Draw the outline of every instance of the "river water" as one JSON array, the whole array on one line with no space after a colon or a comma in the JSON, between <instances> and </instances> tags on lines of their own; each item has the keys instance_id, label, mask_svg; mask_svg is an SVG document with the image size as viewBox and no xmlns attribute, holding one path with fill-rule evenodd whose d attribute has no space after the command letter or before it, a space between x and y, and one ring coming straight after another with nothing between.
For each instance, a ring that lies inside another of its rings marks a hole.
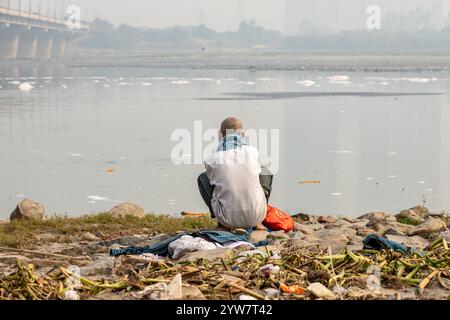
<instances>
[{"instance_id":1,"label":"river water","mask_svg":"<svg viewBox=\"0 0 450 320\"><path fill-rule=\"evenodd\" d=\"M196 152L208 144L197 146L198 137L210 128L214 133L222 119L230 115L240 117L247 128L273 133L277 132L269 151L275 175L271 203L291 213L335 214L351 216L374 210L393 212L423 203L435 210L450 209L450 138L449 69L445 57L415 56L325 56L282 54L271 53L253 59L253 55L225 54L207 56L195 55L169 55L73 59L65 63L36 64L30 63L4 63L0 65L0 218L6 218L22 198L27 197L43 203L48 213L78 215L107 210L119 202L128 201L139 203L149 212L178 215L182 210L205 211L206 207L197 191L196 177L203 169ZM192 134L192 150L184 150L183 157L195 163L176 165L171 155L177 142L172 140L172 133L183 130ZM320 183L300 183L312 180Z\"/></svg>"}]
</instances>

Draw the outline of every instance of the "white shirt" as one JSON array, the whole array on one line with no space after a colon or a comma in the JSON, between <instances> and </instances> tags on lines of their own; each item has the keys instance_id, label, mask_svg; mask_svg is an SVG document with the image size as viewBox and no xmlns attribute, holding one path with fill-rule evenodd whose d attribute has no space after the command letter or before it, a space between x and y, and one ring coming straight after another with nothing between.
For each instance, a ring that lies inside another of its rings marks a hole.
<instances>
[{"instance_id":1,"label":"white shirt","mask_svg":"<svg viewBox=\"0 0 450 320\"><path fill-rule=\"evenodd\" d=\"M261 172L261 166L259 160L259 154L256 148L245 145L236 149L215 152L209 159L205 161L205 165L210 182L214 187L213 197L211 203L213 211L220 224L231 229L253 227L264 221L267 209L266 199L259 180L259 175Z\"/></svg>"}]
</instances>

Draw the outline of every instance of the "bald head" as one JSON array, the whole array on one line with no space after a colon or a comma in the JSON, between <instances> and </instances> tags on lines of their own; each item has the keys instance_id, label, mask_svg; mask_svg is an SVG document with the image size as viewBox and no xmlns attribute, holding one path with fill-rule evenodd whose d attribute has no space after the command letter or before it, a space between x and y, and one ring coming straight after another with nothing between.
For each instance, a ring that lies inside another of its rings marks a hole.
<instances>
[{"instance_id":1,"label":"bald head","mask_svg":"<svg viewBox=\"0 0 450 320\"><path fill-rule=\"evenodd\" d=\"M243 134L243 127L242 123L238 118L234 117L228 117L221 123L221 127L220 131L223 137L227 135L227 134L236 133Z\"/></svg>"}]
</instances>

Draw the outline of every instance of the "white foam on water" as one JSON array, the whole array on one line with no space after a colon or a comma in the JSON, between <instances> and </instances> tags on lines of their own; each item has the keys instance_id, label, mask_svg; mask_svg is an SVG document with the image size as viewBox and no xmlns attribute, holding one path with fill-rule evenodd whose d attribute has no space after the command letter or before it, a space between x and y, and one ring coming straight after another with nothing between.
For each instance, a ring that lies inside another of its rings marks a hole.
<instances>
[{"instance_id":1,"label":"white foam on water","mask_svg":"<svg viewBox=\"0 0 450 320\"><path fill-rule=\"evenodd\" d=\"M389 78L383 77L366 77L363 79L374 81L383 81L381 82L389 80Z\"/></svg>"},{"instance_id":2,"label":"white foam on water","mask_svg":"<svg viewBox=\"0 0 450 320\"><path fill-rule=\"evenodd\" d=\"M103 80L107 81L110 79L104 76L92 76L90 77L89 78L89 79L94 80Z\"/></svg>"},{"instance_id":3,"label":"white foam on water","mask_svg":"<svg viewBox=\"0 0 450 320\"><path fill-rule=\"evenodd\" d=\"M294 83L300 84L306 87L310 87L316 84L317 83L311 80L300 80L302 81L297 81Z\"/></svg>"},{"instance_id":4,"label":"white foam on water","mask_svg":"<svg viewBox=\"0 0 450 320\"><path fill-rule=\"evenodd\" d=\"M61 86L63 89L67 89L69 87L67 85L63 84Z\"/></svg>"},{"instance_id":5,"label":"white foam on water","mask_svg":"<svg viewBox=\"0 0 450 320\"><path fill-rule=\"evenodd\" d=\"M177 85L186 85L192 83L188 80L174 80L170 83Z\"/></svg>"},{"instance_id":6,"label":"white foam on water","mask_svg":"<svg viewBox=\"0 0 450 320\"><path fill-rule=\"evenodd\" d=\"M81 153L68 153L70 156L75 157L81 157L84 155Z\"/></svg>"},{"instance_id":7,"label":"white foam on water","mask_svg":"<svg viewBox=\"0 0 450 320\"><path fill-rule=\"evenodd\" d=\"M278 80L277 78L263 77L261 78L257 78L258 81L267 82L277 82Z\"/></svg>"},{"instance_id":8,"label":"white foam on water","mask_svg":"<svg viewBox=\"0 0 450 320\"><path fill-rule=\"evenodd\" d=\"M104 84L105 89L106 88L110 87L110 85L108 84Z\"/></svg>"},{"instance_id":9,"label":"white foam on water","mask_svg":"<svg viewBox=\"0 0 450 320\"><path fill-rule=\"evenodd\" d=\"M88 200L95 201L109 201L111 200L106 197L101 196L97 195L90 195L86 197Z\"/></svg>"},{"instance_id":10,"label":"white foam on water","mask_svg":"<svg viewBox=\"0 0 450 320\"><path fill-rule=\"evenodd\" d=\"M431 192L434 190L431 188L426 188L425 191Z\"/></svg>"},{"instance_id":11,"label":"white foam on water","mask_svg":"<svg viewBox=\"0 0 450 320\"><path fill-rule=\"evenodd\" d=\"M397 178L397 175L389 175L388 178Z\"/></svg>"},{"instance_id":12,"label":"white foam on water","mask_svg":"<svg viewBox=\"0 0 450 320\"><path fill-rule=\"evenodd\" d=\"M155 80L165 80L168 78L164 77L153 77L150 79Z\"/></svg>"},{"instance_id":13,"label":"white foam on water","mask_svg":"<svg viewBox=\"0 0 450 320\"><path fill-rule=\"evenodd\" d=\"M405 77L401 78L393 78L394 81L407 81L415 83L428 83L432 80L429 78L425 78L413 77L411 78Z\"/></svg>"},{"instance_id":14,"label":"white foam on water","mask_svg":"<svg viewBox=\"0 0 450 320\"><path fill-rule=\"evenodd\" d=\"M53 80L53 77L41 77L42 80Z\"/></svg>"},{"instance_id":15,"label":"white foam on water","mask_svg":"<svg viewBox=\"0 0 450 320\"><path fill-rule=\"evenodd\" d=\"M121 82L120 81L119 86L128 86L132 84L129 82Z\"/></svg>"},{"instance_id":16,"label":"white foam on water","mask_svg":"<svg viewBox=\"0 0 450 320\"><path fill-rule=\"evenodd\" d=\"M388 153L391 155L397 155L397 152L392 151Z\"/></svg>"},{"instance_id":17,"label":"white foam on water","mask_svg":"<svg viewBox=\"0 0 450 320\"><path fill-rule=\"evenodd\" d=\"M100 83L100 80L93 80L92 82L96 84Z\"/></svg>"},{"instance_id":18,"label":"white foam on water","mask_svg":"<svg viewBox=\"0 0 450 320\"><path fill-rule=\"evenodd\" d=\"M350 79L350 77L346 75L334 75L336 76L327 77L328 80L333 81L339 82L344 81L349 81Z\"/></svg>"},{"instance_id":19,"label":"white foam on water","mask_svg":"<svg viewBox=\"0 0 450 320\"><path fill-rule=\"evenodd\" d=\"M223 82L220 80L216 80L217 85L218 84L221 84Z\"/></svg>"},{"instance_id":20,"label":"white foam on water","mask_svg":"<svg viewBox=\"0 0 450 320\"><path fill-rule=\"evenodd\" d=\"M94 200L89 200L85 202L88 203L94 204L97 202Z\"/></svg>"},{"instance_id":21,"label":"white foam on water","mask_svg":"<svg viewBox=\"0 0 450 320\"><path fill-rule=\"evenodd\" d=\"M27 92L31 91L34 87L30 84L26 82L25 82L21 84L17 87L23 92Z\"/></svg>"},{"instance_id":22,"label":"white foam on water","mask_svg":"<svg viewBox=\"0 0 450 320\"><path fill-rule=\"evenodd\" d=\"M252 81L239 81L238 84L243 85L255 85L256 83Z\"/></svg>"},{"instance_id":23,"label":"white foam on water","mask_svg":"<svg viewBox=\"0 0 450 320\"><path fill-rule=\"evenodd\" d=\"M356 153L350 150L337 150L339 151L335 151L335 153L340 154L352 154Z\"/></svg>"},{"instance_id":24,"label":"white foam on water","mask_svg":"<svg viewBox=\"0 0 450 320\"><path fill-rule=\"evenodd\" d=\"M367 177L366 180L368 181L372 181L375 179L371 177Z\"/></svg>"},{"instance_id":25,"label":"white foam on water","mask_svg":"<svg viewBox=\"0 0 450 320\"><path fill-rule=\"evenodd\" d=\"M389 82L379 82L379 86L380 85L386 86L389 85Z\"/></svg>"},{"instance_id":26,"label":"white foam on water","mask_svg":"<svg viewBox=\"0 0 450 320\"><path fill-rule=\"evenodd\" d=\"M144 82L143 81L142 86L150 86L153 84L149 82Z\"/></svg>"},{"instance_id":27,"label":"white foam on water","mask_svg":"<svg viewBox=\"0 0 450 320\"><path fill-rule=\"evenodd\" d=\"M22 83L19 81L11 81L7 83L10 83L8 84L15 85L19 85Z\"/></svg>"},{"instance_id":28,"label":"white foam on water","mask_svg":"<svg viewBox=\"0 0 450 320\"><path fill-rule=\"evenodd\" d=\"M335 193L331 193L332 196L339 196L343 195L343 193L337 192Z\"/></svg>"},{"instance_id":29,"label":"white foam on water","mask_svg":"<svg viewBox=\"0 0 450 320\"><path fill-rule=\"evenodd\" d=\"M203 78L201 77L197 78L193 78L190 80L195 81L201 81L210 82L214 82L215 80L214 78L204 77Z\"/></svg>"},{"instance_id":30,"label":"white foam on water","mask_svg":"<svg viewBox=\"0 0 450 320\"><path fill-rule=\"evenodd\" d=\"M423 181L418 181L419 184L425 184L427 182Z\"/></svg>"},{"instance_id":31,"label":"white foam on water","mask_svg":"<svg viewBox=\"0 0 450 320\"><path fill-rule=\"evenodd\" d=\"M75 77L66 77L63 79L68 80L75 80Z\"/></svg>"}]
</instances>

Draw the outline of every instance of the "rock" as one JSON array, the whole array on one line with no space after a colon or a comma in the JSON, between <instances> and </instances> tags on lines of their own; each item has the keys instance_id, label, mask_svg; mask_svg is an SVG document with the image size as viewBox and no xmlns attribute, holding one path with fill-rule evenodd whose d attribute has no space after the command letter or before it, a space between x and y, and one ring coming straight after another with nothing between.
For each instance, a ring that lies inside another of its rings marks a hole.
<instances>
[{"instance_id":1,"label":"rock","mask_svg":"<svg viewBox=\"0 0 450 320\"><path fill-rule=\"evenodd\" d=\"M416 248L419 249L423 249L429 245L429 241L426 240L418 236L408 237L409 236L390 235L386 235L386 238L393 241L400 243L408 247Z\"/></svg>"},{"instance_id":2,"label":"rock","mask_svg":"<svg viewBox=\"0 0 450 320\"><path fill-rule=\"evenodd\" d=\"M336 297L330 290L320 283L319 282L315 282L308 286L307 289L310 292L316 297L321 299L330 300L334 300L337 298Z\"/></svg>"},{"instance_id":3,"label":"rock","mask_svg":"<svg viewBox=\"0 0 450 320\"><path fill-rule=\"evenodd\" d=\"M82 248L78 246L74 246L74 247L65 248L58 253L69 256L73 256L74 257L83 255L84 252Z\"/></svg>"},{"instance_id":4,"label":"rock","mask_svg":"<svg viewBox=\"0 0 450 320\"><path fill-rule=\"evenodd\" d=\"M110 276L114 267L115 262L115 258L108 255L100 255L96 256L97 260L96 260L92 263L86 266L80 268L80 272L81 276L94 276L99 275Z\"/></svg>"},{"instance_id":5,"label":"rock","mask_svg":"<svg viewBox=\"0 0 450 320\"><path fill-rule=\"evenodd\" d=\"M321 216L318 218L318 222L323 224L330 223L334 223L338 220L334 217L332 216Z\"/></svg>"},{"instance_id":6,"label":"rock","mask_svg":"<svg viewBox=\"0 0 450 320\"><path fill-rule=\"evenodd\" d=\"M404 236L405 234L394 228L390 228L384 232L385 237L387 235L401 236Z\"/></svg>"},{"instance_id":7,"label":"rock","mask_svg":"<svg viewBox=\"0 0 450 320\"><path fill-rule=\"evenodd\" d=\"M298 213L298 214L291 216L297 220L301 221L306 222L312 223L317 222L317 217L302 213Z\"/></svg>"},{"instance_id":8,"label":"rock","mask_svg":"<svg viewBox=\"0 0 450 320\"><path fill-rule=\"evenodd\" d=\"M287 234L289 238L294 238L301 239L305 238L305 234L303 232L299 231L294 231L296 232L290 232Z\"/></svg>"},{"instance_id":9,"label":"rock","mask_svg":"<svg viewBox=\"0 0 450 320\"><path fill-rule=\"evenodd\" d=\"M365 237L371 234L377 234L376 230L368 228L362 228L357 230L357 235L362 236L360 237Z\"/></svg>"},{"instance_id":10,"label":"rock","mask_svg":"<svg viewBox=\"0 0 450 320\"><path fill-rule=\"evenodd\" d=\"M270 232L261 230L257 230L252 232L251 232L249 236L249 242L253 243L257 243L266 240Z\"/></svg>"},{"instance_id":11,"label":"rock","mask_svg":"<svg viewBox=\"0 0 450 320\"><path fill-rule=\"evenodd\" d=\"M44 206L34 201L28 199L24 199L23 201L18 204L15 210L11 213L10 218L11 221L16 220L42 220L45 214L45 210Z\"/></svg>"},{"instance_id":12,"label":"rock","mask_svg":"<svg viewBox=\"0 0 450 320\"><path fill-rule=\"evenodd\" d=\"M367 213L359 217L358 219L366 219L371 220L375 218L376 219L381 220L385 220L387 215L383 212L377 211L378 212L373 212Z\"/></svg>"},{"instance_id":13,"label":"rock","mask_svg":"<svg viewBox=\"0 0 450 320\"><path fill-rule=\"evenodd\" d=\"M109 212L110 215L117 218L121 217L130 216L136 217L139 218L144 218L145 216L145 212L144 208L136 204L130 203L122 203L112 208Z\"/></svg>"},{"instance_id":14,"label":"rock","mask_svg":"<svg viewBox=\"0 0 450 320\"><path fill-rule=\"evenodd\" d=\"M286 232L282 230L278 231L274 231L268 234L267 238L276 239L287 239L291 238L286 234Z\"/></svg>"},{"instance_id":15,"label":"rock","mask_svg":"<svg viewBox=\"0 0 450 320\"><path fill-rule=\"evenodd\" d=\"M101 239L96 236L88 232L87 232L85 233L84 233L82 237L84 240L91 241L98 241Z\"/></svg>"},{"instance_id":16,"label":"rock","mask_svg":"<svg viewBox=\"0 0 450 320\"><path fill-rule=\"evenodd\" d=\"M311 228L305 225L299 224L300 223L295 223L294 231L299 231L306 235L310 235L314 233L314 230Z\"/></svg>"},{"instance_id":17,"label":"rock","mask_svg":"<svg viewBox=\"0 0 450 320\"><path fill-rule=\"evenodd\" d=\"M38 241L45 242L52 242L56 241L56 236L54 234L48 233L42 233L44 234L39 234L35 235L35 239Z\"/></svg>"},{"instance_id":18,"label":"rock","mask_svg":"<svg viewBox=\"0 0 450 320\"><path fill-rule=\"evenodd\" d=\"M132 298L142 300L166 300L167 296L168 289L168 285L165 283L160 282L146 287L145 289L139 292L135 293L132 294Z\"/></svg>"},{"instance_id":19,"label":"rock","mask_svg":"<svg viewBox=\"0 0 450 320\"><path fill-rule=\"evenodd\" d=\"M293 238L288 241L288 246L292 247L303 248L308 248L317 246L321 243L320 242L319 240L314 241L310 241L299 239L297 239Z\"/></svg>"},{"instance_id":20,"label":"rock","mask_svg":"<svg viewBox=\"0 0 450 320\"><path fill-rule=\"evenodd\" d=\"M408 234L412 235L431 236L433 236L432 235L442 231L446 231L447 230L447 226L444 221L441 220L436 218L428 218L425 222L419 225Z\"/></svg>"},{"instance_id":21,"label":"rock","mask_svg":"<svg viewBox=\"0 0 450 320\"><path fill-rule=\"evenodd\" d=\"M169 284L167 288L167 300L181 300L183 297L182 274L178 273Z\"/></svg>"},{"instance_id":22,"label":"rock","mask_svg":"<svg viewBox=\"0 0 450 320\"><path fill-rule=\"evenodd\" d=\"M199 259L205 259L211 261L215 260L216 259L222 259L220 258L226 259L232 254L232 250L227 248L216 248L218 249L200 251L194 252L190 252L186 254L181 258L177 261L183 262L184 261L195 261Z\"/></svg>"},{"instance_id":23,"label":"rock","mask_svg":"<svg viewBox=\"0 0 450 320\"><path fill-rule=\"evenodd\" d=\"M447 231L440 233L440 235L439 236L444 239L445 239L447 243L450 243L450 232L448 229Z\"/></svg>"},{"instance_id":24,"label":"rock","mask_svg":"<svg viewBox=\"0 0 450 320\"><path fill-rule=\"evenodd\" d=\"M430 215L430 211L426 208L422 206L415 206L417 207L409 208L411 209L401 211L400 213L396 215L397 221L407 220L409 222L413 224L418 224L424 222L426 218Z\"/></svg>"},{"instance_id":25,"label":"rock","mask_svg":"<svg viewBox=\"0 0 450 320\"><path fill-rule=\"evenodd\" d=\"M183 293L182 298L182 300L206 300L206 298L203 294L200 289L194 286L183 286L182 293Z\"/></svg>"}]
</instances>

